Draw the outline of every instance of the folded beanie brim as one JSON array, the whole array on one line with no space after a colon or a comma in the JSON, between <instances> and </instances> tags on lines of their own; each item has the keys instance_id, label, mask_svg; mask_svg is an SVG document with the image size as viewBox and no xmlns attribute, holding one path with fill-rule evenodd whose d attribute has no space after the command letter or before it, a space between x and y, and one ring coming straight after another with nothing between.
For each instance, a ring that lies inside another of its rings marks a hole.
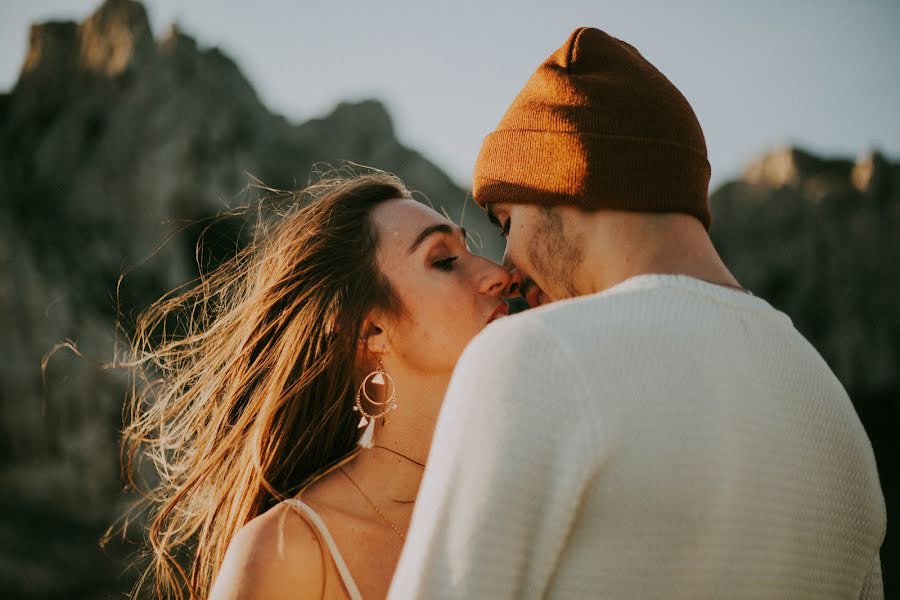
<instances>
[{"instance_id":1,"label":"folded beanie brim","mask_svg":"<svg viewBox=\"0 0 900 600\"><path fill-rule=\"evenodd\" d=\"M711 167L705 155L685 145L658 139L585 133L521 130L500 130L486 136L477 160L473 185L473 197L480 206L495 202L578 205L586 209L602 209L650 212L680 212L694 215L708 229L712 221L706 200Z\"/></svg>"}]
</instances>

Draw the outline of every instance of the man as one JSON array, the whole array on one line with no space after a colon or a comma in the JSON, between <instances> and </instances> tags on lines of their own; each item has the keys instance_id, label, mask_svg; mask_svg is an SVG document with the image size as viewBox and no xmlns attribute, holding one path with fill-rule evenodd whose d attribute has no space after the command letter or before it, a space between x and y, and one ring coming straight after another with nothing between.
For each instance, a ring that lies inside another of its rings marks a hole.
<instances>
[{"instance_id":1,"label":"man","mask_svg":"<svg viewBox=\"0 0 900 600\"><path fill-rule=\"evenodd\" d=\"M390 598L872 598L882 596L879 550L885 531L885 509L871 446L846 393L824 361L783 315L742 288L719 258L706 233L711 221L707 205L709 170L704 137L692 109L678 90L631 46L595 29L581 28L537 69L497 127L485 140L475 168L473 196L507 235L507 258L523 274L523 292L542 307L493 323L469 345L456 368L438 423L406 545L393 582Z\"/></svg>"}]
</instances>

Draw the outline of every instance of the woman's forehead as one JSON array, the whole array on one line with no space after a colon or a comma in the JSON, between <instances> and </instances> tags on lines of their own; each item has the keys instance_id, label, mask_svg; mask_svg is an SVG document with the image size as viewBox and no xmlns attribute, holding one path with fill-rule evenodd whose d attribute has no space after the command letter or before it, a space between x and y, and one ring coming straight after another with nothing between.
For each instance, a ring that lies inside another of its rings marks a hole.
<instances>
[{"instance_id":1,"label":"woman's forehead","mask_svg":"<svg viewBox=\"0 0 900 600\"><path fill-rule=\"evenodd\" d=\"M445 239L449 236L461 235L461 230L448 219L430 208L413 200L404 199L384 203L378 206L372 215L373 223L378 229L379 242L377 252L379 264L382 270L389 278L396 277L419 262L418 257L423 248L433 247L432 239L438 237Z\"/></svg>"},{"instance_id":2,"label":"woman's forehead","mask_svg":"<svg viewBox=\"0 0 900 600\"><path fill-rule=\"evenodd\" d=\"M385 250L389 247L406 250L423 230L434 225L443 224L456 228L451 221L431 208L417 201L409 199L398 199L379 204L372 212L372 221L378 229L380 239Z\"/></svg>"}]
</instances>

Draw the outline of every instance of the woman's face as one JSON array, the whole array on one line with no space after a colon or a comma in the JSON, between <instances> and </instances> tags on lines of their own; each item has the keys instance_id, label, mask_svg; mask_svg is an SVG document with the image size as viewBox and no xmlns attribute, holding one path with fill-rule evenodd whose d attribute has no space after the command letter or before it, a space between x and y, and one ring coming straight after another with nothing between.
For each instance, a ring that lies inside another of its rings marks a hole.
<instances>
[{"instance_id":1,"label":"woman's face","mask_svg":"<svg viewBox=\"0 0 900 600\"><path fill-rule=\"evenodd\" d=\"M488 259L469 252L464 231L433 210L415 200L399 199L382 203L375 208L371 217L379 235L378 264L394 288L407 313L401 318L393 319L383 325L392 361L401 360L407 368L424 373L451 372L467 343L492 320L507 314L508 308L501 296L509 281L509 274L504 268Z\"/></svg>"}]
</instances>

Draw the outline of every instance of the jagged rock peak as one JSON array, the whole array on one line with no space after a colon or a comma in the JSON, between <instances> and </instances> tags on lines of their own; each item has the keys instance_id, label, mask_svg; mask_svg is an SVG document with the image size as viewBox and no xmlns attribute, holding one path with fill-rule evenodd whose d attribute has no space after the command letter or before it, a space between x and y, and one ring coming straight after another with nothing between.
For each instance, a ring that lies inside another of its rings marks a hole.
<instances>
[{"instance_id":1,"label":"jagged rock peak","mask_svg":"<svg viewBox=\"0 0 900 600\"><path fill-rule=\"evenodd\" d=\"M800 177L800 163L805 157L803 152L797 148L789 146L780 146L756 159L747 166L744 172L744 179L750 183L775 187L780 187L796 183Z\"/></svg>"},{"instance_id":2,"label":"jagged rock peak","mask_svg":"<svg viewBox=\"0 0 900 600\"><path fill-rule=\"evenodd\" d=\"M780 146L762 156L749 164L743 175L743 179L747 182L774 188L799 185L805 179L811 176L818 175L841 178L849 178L853 163L847 160L821 158L795 146Z\"/></svg>"},{"instance_id":3,"label":"jagged rock peak","mask_svg":"<svg viewBox=\"0 0 900 600\"><path fill-rule=\"evenodd\" d=\"M92 15L79 25L69 22L50 22L31 25L29 48L20 74L25 78L39 72L50 78L76 69L114 76L126 70L130 65L154 54L154 42L147 14L142 4L134 0L106 0Z\"/></svg>"},{"instance_id":4,"label":"jagged rock peak","mask_svg":"<svg viewBox=\"0 0 900 600\"><path fill-rule=\"evenodd\" d=\"M195 39L185 33L177 23L173 23L169 28L165 35L160 39L157 45L159 49L162 53L171 55L180 51L192 52L196 52L200 49Z\"/></svg>"},{"instance_id":5,"label":"jagged rock peak","mask_svg":"<svg viewBox=\"0 0 900 600\"><path fill-rule=\"evenodd\" d=\"M873 149L868 152L863 154L858 157L853 167L851 176L854 187L863 192L872 188L880 184L884 180L890 176L891 165L882 153L875 149Z\"/></svg>"},{"instance_id":6,"label":"jagged rock peak","mask_svg":"<svg viewBox=\"0 0 900 600\"><path fill-rule=\"evenodd\" d=\"M21 76L26 77L38 71L57 71L61 69L71 69L75 64L75 59L77 55L74 51L78 44L78 28L76 24L71 22L48 22L39 24L33 24L30 29L29 40L29 47L21 71Z\"/></svg>"},{"instance_id":7,"label":"jagged rock peak","mask_svg":"<svg viewBox=\"0 0 900 600\"><path fill-rule=\"evenodd\" d=\"M340 102L327 118L332 121L344 123L346 127L354 128L376 136L394 136L394 131L392 119L386 108L379 100L368 99L357 102Z\"/></svg>"},{"instance_id":8,"label":"jagged rock peak","mask_svg":"<svg viewBox=\"0 0 900 600\"><path fill-rule=\"evenodd\" d=\"M80 63L83 68L112 76L122 72L134 61L153 52L154 42L146 10L141 3L134 0L106 0L80 27Z\"/></svg>"}]
</instances>

